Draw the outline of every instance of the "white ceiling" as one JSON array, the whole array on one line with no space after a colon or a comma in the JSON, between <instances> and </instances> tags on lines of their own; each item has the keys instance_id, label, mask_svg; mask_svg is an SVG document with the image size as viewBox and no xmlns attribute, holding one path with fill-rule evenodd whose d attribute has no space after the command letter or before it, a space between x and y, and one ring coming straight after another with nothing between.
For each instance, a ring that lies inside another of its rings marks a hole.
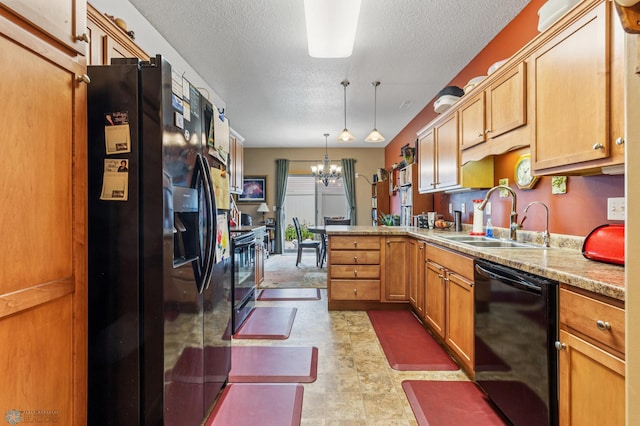
<instances>
[{"instance_id":1,"label":"white ceiling","mask_svg":"<svg viewBox=\"0 0 640 426\"><path fill-rule=\"evenodd\" d=\"M323 133L329 132L329 147L345 146L335 140L344 126L343 86L339 83L346 78L350 81L347 91L347 126L357 139L348 146L359 147L380 147L389 143L482 48L527 4L530 0L363 0L360 14L353 55L343 59L316 59L309 56L307 50L303 0L194 0L183 2L172 0L129 0L226 102L226 114L233 128L244 137L246 147L324 147ZM381 81L377 95L377 127L387 140L382 144L369 144L363 141L373 127L374 88L370 83L376 80ZM400 108L408 100L410 108Z\"/></svg>"}]
</instances>

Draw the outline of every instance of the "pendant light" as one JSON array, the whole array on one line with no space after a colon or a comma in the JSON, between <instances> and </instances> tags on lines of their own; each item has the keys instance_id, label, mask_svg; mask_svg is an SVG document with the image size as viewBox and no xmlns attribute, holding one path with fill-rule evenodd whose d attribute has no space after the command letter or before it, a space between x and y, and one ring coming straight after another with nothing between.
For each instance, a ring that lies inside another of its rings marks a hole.
<instances>
[{"instance_id":1,"label":"pendant light","mask_svg":"<svg viewBox=\"0 0 640 426\"><path fill-rule=\"evenodd\" d=\"M318 181L322 182L326 188L330 182L334 182L341 177L341 167L334 164L330 164L328 156L327 143L328 145L327 139L330 133L326 133L323 135L325 138L325 154L323 162L317 165L311 167L313 176L318 178Z\"/></svg>"},{"instance_id":2,"label":"pendant light","mask_svg":"<svg viewBox=\"0 0 640 426\"><path fill-rule=\"evenodd\" d=\"M355 138L347 128L346 121L346 87L350 84L348 80L345 80L341 82L344 88L344 130L340 134L337 139L339 141L346 142L350 142L355 140Z\"/></svg>"},{"instance_id":3,"label":"pendant light","mask_svg":"<svg viewBox=\"0 0 640 426\"><path fill-rule=\"evenodd\" d=\"M385 141L385 139L377 129L376 125L377 107L377 88L380 84L380 81L375 81L371 83L374 87L374 125L373 129L370 134L366 137L365 141L372 143L377 143Z\"/></svg>"}]
</instances>

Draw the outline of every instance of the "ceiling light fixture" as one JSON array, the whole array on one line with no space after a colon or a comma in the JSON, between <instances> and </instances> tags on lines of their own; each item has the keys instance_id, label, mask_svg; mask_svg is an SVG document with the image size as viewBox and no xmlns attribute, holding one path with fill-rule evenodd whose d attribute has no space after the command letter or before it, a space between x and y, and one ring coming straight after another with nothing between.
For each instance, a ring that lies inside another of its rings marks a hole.
<instances>
[{"instance_id":1,"label":"ceiling light fixture","mask_svg":"<svg viewBox=\"0 0 640 426\"><path fill-rule=\"evenodd\" d=\"M360 10L361 0L305 0L304 4L309 56L317 58L343 58L351 56L353 49Z\"/></svg>"},{"instance_id":2,"label":"ceiling light fixture","mask_svg":"<svg viewBox=\"0 0 640 426\"><path fill-rule=\"evenodd\" d=\"M366 142L375 143L382 142L386 140L377 129L376 125L377 107L377 88L380 84L380 81L375 81L371 83L374 87L374 125L373 129L369 135L365 139Z\"/></svg>"},{"instance_id":3,"label":"ceiling light fixture","mask_svg":"<svg viewBox=\"0 0 640 426\"><path fill-rule=\"evenodd\" d=\"M325 141L325 154L323 162L315 166L311 166L313 176L317 177L319 181L323 183L325 187L328 186L329 182L334 182L341 177L341 167L330 163L328 156L327 145L327 140L329 133L324 133Z\"/></svg>"},{"instance_id":4,"label":"ceiling light fixture","mask_svg":"<svg viewBox=\"0 0 640 426\"><path fill-rule=\"evenodd\" d=\"M348 80L345 80L340 83L344 88L344 130L340 134L337 139L338 141L349 142L354 141L355 138L347 128L346 121L346 87L350 84Z\"/></svg>"}]
</instances>

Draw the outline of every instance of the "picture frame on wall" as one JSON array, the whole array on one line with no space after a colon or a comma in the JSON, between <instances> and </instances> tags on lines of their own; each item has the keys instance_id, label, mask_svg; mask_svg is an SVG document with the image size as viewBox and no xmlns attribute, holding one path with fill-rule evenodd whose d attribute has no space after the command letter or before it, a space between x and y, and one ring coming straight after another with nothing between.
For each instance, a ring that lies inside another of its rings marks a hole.
<instances>
[{"instance_id":1,"label":"picture frame on wall","mask_svg":"<svg viewBox=\"0 0 640 426\"><path fill-rule=\"evenodd\" d=\"M238 201L245 202L262 202L266 201L266 176L246 176L243 180L243 189L242 193L238 196Z\"/></svg>"}]
</instances>

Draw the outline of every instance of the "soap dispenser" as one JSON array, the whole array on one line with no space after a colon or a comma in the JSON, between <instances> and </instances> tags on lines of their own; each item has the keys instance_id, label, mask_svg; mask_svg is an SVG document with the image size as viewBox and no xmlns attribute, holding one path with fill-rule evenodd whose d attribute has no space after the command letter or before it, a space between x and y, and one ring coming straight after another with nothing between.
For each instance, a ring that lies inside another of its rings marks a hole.
<instances>
[{"instance_id":1,"label":"soap dispenser","mask_svg":"<svg viewBox=\"0 0 640 426\"><path fill-rule=\"evenodd\" d=\"M487 220L486 227L486 231L485 233L486 237L493 237L493 227L492 223L491 218L488 218Z\"/></svg>"}]
</instances>

